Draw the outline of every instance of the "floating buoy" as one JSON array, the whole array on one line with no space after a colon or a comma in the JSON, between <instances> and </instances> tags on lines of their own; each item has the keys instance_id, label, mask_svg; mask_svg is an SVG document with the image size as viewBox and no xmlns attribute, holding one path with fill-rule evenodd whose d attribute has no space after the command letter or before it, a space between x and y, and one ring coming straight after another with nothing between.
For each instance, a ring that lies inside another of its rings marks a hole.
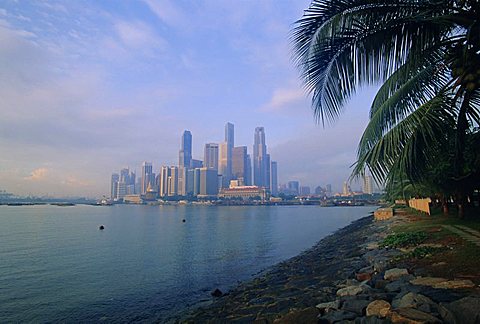
<instances>
[{"instance_id":1,"label":"floating buoy","mask_svg":"<svg viewBox=\"0 0 480 324\"><path fill-rule=\"evenodd\" d=\"M187 221L184 219L181 221L184 223Z\"/></svg>"},{"instance_id":2,"label":"floating buoy","mask_svg":"<svg viewBox=\"0 0 480 324\"><path fill-rule=\"evenodd\" d=\"M102 225L100 225L99 228L99 230L104 230L104 226Z\"/></svg>"}]
</instances>

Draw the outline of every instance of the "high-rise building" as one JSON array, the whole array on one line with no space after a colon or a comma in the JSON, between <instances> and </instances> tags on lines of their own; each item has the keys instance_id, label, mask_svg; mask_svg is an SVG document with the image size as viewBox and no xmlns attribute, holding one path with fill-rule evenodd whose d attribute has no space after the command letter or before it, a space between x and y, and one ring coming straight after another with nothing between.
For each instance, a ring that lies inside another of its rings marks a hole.
<instances>
[{"instance_id":1,"label":"high-rise building","mask_svg":"<svg viewBox=\"0 0 480 324\"><path fill-rule=\"evenodd\" d=\"M168 196L174 196L178 195L178 186L179 168L176 166L171 166L170 169L170 175L168 178Z\"/></svg>"},{"instance_id":2,"label":"high-rise building","mask_svg":"<svg viewBox=\"0 0 480 324\"><path fill-rule=\"evenodd\" d=\"M204 167L206 167L210 169L218 170L219 154L219 145L216 143L208 143L205 145L204 158Z\"/></svg>"},{"instance_id":3,"label":"high-rise building","mask_svg":"<svg viewBox=\"0 0 480 324\"><path fill-rule=\"evenodd\" d=\"M111 196L110 196L112 200L116 199L117 198L117 194L119 178L119 174L115 173L111 175Z\"/></svg>"},{"instance_id":4,"label":"high-rise building","mask_svg":"<svg viewBox=\"0 0 480 324\"><path fill-rule=\"evenodd\" d=\"M306 195L310 195L310 187L308 186L300 186L299 191L299 195L305 196Z\"/></svg>"},{"instance_id":5,"label":"high-rise building","mask_svg":"<svg viewBox=\"0 0 480 324\"><path fill-rule=\"evenodd\" d=\"M178 195L182 196L186 196L187 192L187 170L190 168L182 167L178 167Z\"/></svg>"},{"instance_id":6,"label":"high-rise building","mask_svg":"<svg viewBox=\"0 0 480 324\"><path fill-rule=\"evenodd\" d=\"M191 167L192 153L192 136L190 131L186 130L185 130L182 136L181 147L181 148L179 152L179 166L182 167L187 167L187 168Z\"/></svg>"},{"instance_id":7,"label":"high-rise building","mask_svg":"<svg viewBox=\"0 0 480 324\"><path fill-rule=\"evenodd\" d=\"M206 168L204 167L205 168L200 168L195 170L199 170L200 174L200 181L199 195L202 196L214 196L218 194L217 172L215 170Z\"/></svg>"},{"instance_id":8,"label":"high-rise building","mask_svg":"<svg viewBox=\"0 0 480 324\"><path fill-rule=\"evenodd\" d=\"M251 154L247 154L246 161L247 164L246 169L245 181L245 185L249 186L253 184L252 177L252 161L250 155Z\"/></svg>"},{"instance_id":9,"label":"high-rise building","mask_svg":"<svg viewBox=\"0 0 480 324\"><path fill-rule=\"evenodd\" d=\"M290 194L294 194L295 195L299 194L299 182L297 181L290 181L287 183L287 187Z\"/></svg>"},{"instance_id":10,"label":"high-rise building","mask_svg":"<svg viewBox=\"0 0 480 324\"><path fill-rule=\"evenodd\" d=\"M153 174L152 169L152 163L147 162L143 162L142 166L141 179L141 190L140 194L145 194L149 184L153 185L155 180L154 181L155 177L153 175L153 180L152 177Z\"/></svg>"},{"instance_id":11,"label":"high-rise building","mask_svg":"<svg viewBox=\"0 0 480 324\"><path fill-rule=\"evenodd\" d=\"M227 122L225 126L225 141L232 150L233 150L234 144L234 125L231 123Z\"/></svg>"},{"instance_id":12,"label":"high-rise building","mask_svg":"<svg viewBox=\"0 0 480 324\"><path fill-rule=\"evenodd\" d=\"M333 196L332 195L332 188L331 184L327 184L326 187L326 193L327 197Z\"/></svg>"},{"instance_id":13,"label":"high-rise building","mask_svg":"<svg viewBox=\"0 0 480 324\"><path fill-rule=\"evenodd\" d=\"M247 185L248 175L247 176L248 169L248 164L247 159L248 155L246 146L241 146L237 147L234 147L232 153L232 179L239 180L242 185Z\"/></svg>"},{"instance_id":14,"label":"high-rise building","mask_svg":"<svg viewBox=\"0 0 480 324\"><path fill-rule=\"evenodd\" d=\"M271 165L270 156L268 153L266 156L265 163L266 167L265 178L265 188L268 190L270 190L271 180Z\"/></svg>"},{"instance_id":15,"label":"high-rise building","mask_svg":"<svg viewBox=\"0 0 480 324\"><path fill-rule=\"evenodd\" d=\"M264 127L256 127L254 136L253 157L253 181L254 185L261 187L267 187L269 184L266 183L267 177L267 167L266 163L267 157L267 149L265 141L265 134Z\"/></svg>"},{"instance_id":16,"label":"high-rise building","mask_svg":"<svg viewBox=\"0 0 480 324\"><path fill-rule=\"evenodd\" d=\"M219 144L219 153L218 170L218 174L222 175L222 187L228 187L229 179L230 181L228 166L228 157L229 159L228 152L229 150L227 141Z\"/></svg>"},{"instance_id":17,"label":"high-rise building","mask_svg":"<svg viewBox=\"0 0 480 324\"><path fill-rule=\"evenodd\" d=\"M350 196L351 194L351 189L347 182L346 181L343 183L342 194L344 196Z\"/></svg>"},{"instance_id":18,"label":"high-rise building","mask_svg":"<svg viewBox=\"0 0 480 324\"><path fill-rule=\"evenodd\" d=\"M168 196L169 190L169 186L168 188L169 182L169 178L171 175L170 171L170 167L166 166L162 166L160 170L159 191L159 195L162 197Z\"/></svg>"},{"instance_id":19,"label":"high-rise building","mask_svg":"<svg viewBox=\"0 0 480 324\"><path fill-rule=\"evenodd\" d=\"M276 161L271 161L271 165L270 172L271 173L270 180L271 185L270 186L270 190L272 195L277 195L278 193L278 179L277 175L278 169L278 165Z\"/></svg>"},{"instance_id":20,"label":"high-rise building","mask_svg":"<svg viewBox=\"0 0 480 324\"><path fill-rule=\"evenodd\" d=\"M191 166L189 166L193 169L195 168L199 168L203 167L203 161L201 160L196 159L192 159L191 162Z\"/></svg>"},{"instance_id":21,"label":"high-rise building","mask_svg":"<svg viewBox=\"0 0 480 324\"><path fill-rule=\"evenodd\" d=\"M367 194L373 194L373 190L372 177L369 175L365 175L363 179L363 192Z\"/></svg>"}]
</instances>

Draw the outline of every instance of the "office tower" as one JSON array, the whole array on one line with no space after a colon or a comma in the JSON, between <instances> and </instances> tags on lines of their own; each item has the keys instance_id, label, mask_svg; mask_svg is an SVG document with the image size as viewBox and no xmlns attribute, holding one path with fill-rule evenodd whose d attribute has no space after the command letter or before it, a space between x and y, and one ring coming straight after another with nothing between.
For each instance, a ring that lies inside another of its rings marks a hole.
<instances>
[{"instance_id":1,"label":"office tower","mask_svg":"<svg viewBox=\"0 0 480 324\"><path fill-rule=\"evenodd\" d=\"M239 180L241 184L246 185L248 176L247 174L248 170L248 164L247 159L248 155L246 146L242 146L238 147L234 147L232 153L232 179Z\"/></svg>"},{"instance_id":2,"label":"office tower","mask_svg":"<svg viewBox=\"0 0 480 324\"><path fill-rule=\"evenodd\" d=\"M178 167L178 195L182 196L186 196L187 188L187 172L188 168L184 167Z\"/></svg>"},{"instance_id":3,"label":"office tower","mask_svg":"<svg viewBox=\"0 0 480 324\"><path fill-rule=\"evenodd\" d=\"M373 194L373 192L372 177L369 175L365 175L363 179L363 192L367 194Z\"/></svg>"},{"instance_id":4,"label":"office tower","mask_svg":"<svg viewBox=\"0 0 480 324\"><path fill-rule=\"evenodd\" d=\"M299 190L299 194L304 196L306 195L310 195L310 187L308 186L300 186Z\"/></svg>"},{"instance_id":5,"label":"office tower","mask_svg":"<svg viewBox=\"0 0 480 324\"><path fill-rule=\"evenodd\" d=\"M326 187L326 193L327 197L333 196L332 195L332 188L331 184L327 184Z\"/></svg>"},{"instance_id":6,"label":"office tower","mask_svg":"<svg viewBox=\"0 0 480 324\"><path fill-rule=\"evenodd\" d=\"M270 168L271 173L270 182L271 182L270 189L272 195L277 195L278 193L278 182L277 171L278 165L276 161L271 161L271 170Z\"/></svg>"},{"instance_id":7,"label":"office tower","mask_svg":"<svg viewBox=\"0 0 480 324\"><path fill-rule=\"evenodd\" d=\"M200 194L200 187L201 183L200 182L200 178L201 168L197 168L195 169L194 170L194 178L193 193L195 196ZM214 170L215 173L218 171Z\"/></svg>"},{"instance_id":8,"label":"office tower","mask_svg":"<svg viewBox=\"0 0 480 324\"><path fill-rule=\"evenodd\" d=\"M181 167L185 167L189 168L191 166L192 154L192 136L190 131L186 130L185 130L182 136L181 147L181 148L179 152L179 166Z\"/></svg>"},{"instance_id":9,"label":"office tower","mask_svg":"<svg viewBox=\"0 0 480 324\"><path fill-rule=\"evenodd\" d=\"M227 144L227 169L226 167L227 172L226 174L228 178L228 182L232 177L232 157L234 145L234 125L231 123L227 122L225 126L225 141Z\"/></svg>"},{"instance_id":10,"label":"office tower","mask_svg":"<svg viewBox=\"0 0 480 324\"><path fill-rule=\"evenodd\" d=\"M222 175L222 187L228 187L228 183L230 179L229 175L228 166L228 146L227 142L224 142L219 144L219 153L218 170L218 174Z\"/></svg>"},{"instance_id":11,"label":"office tower","mask_svg":"<svg viewBox=\"0 0 480 324\"><path fill-rule=\"evenodd\" d=\"M204 167L205 168L195 169L200 171L200 186L199 195L204 196L212 196L217 195L218 192L217 173L215 170L206 168Z\"/></svg>"},{"instance_id":12,"label":"office tower","mask_svg":"<svg viewBox=\"0 0 480 324\"><path fill-rule=\"evenodd\" d=\"M315 187L314 191L315 195L322 196L325 194L325 189L320 186L316 186L318 187Z\"/></svg>"},{"instance_id":13,"label":"office tower","mask_svg":"<svg viewBox=\"0 0 480 324\"><path fill-rule=\"evenodd\" d=\"M111 175L111 196L110 196L112 200L116 199L117 198L117 194L119 178L119 174L115 173Z\"/></svg>"},{"instance_id":14,"label":"office tower","mask_svg":"<svg viewBox=\"0 0 480 324\"><path fill-rule=\"evenodd\" d=\"M270 155L268 154L266 154L265 165L266 165L265 178L265 187L268 191L270 188L271 174L271 170Z\"/></svg>"},{"instance_id":15,"label":"office tower","mask_svg":"<svg viewBox=\"0 0 480 324\"><path fill-rule=\"evenodd\" d=\"M141 179L141 190L140 194L145 194L148 187L148 185L152 180L152 164L148 162L143 162L142 166Z\"/></svg>"},{"instance_id":16,"label":"office tower","mask_svg":"<svg viewBox=\"0 0 480 324\"><path fill-rule=\"evenodd\" d=\"M290 194L299 194L299 182L297 181L289 181L287 184L288 190Z\"/></svg>"},{"instance_id":17,"label":"office tower","mask_svg":"<svg viewBox=\"0 0 480 324\"><path fill-rule=\"evenodd\" d=\"M345 196L349 196L351 192L351 189L347 182L345 181L343 184L342 195Z\"/></svg>"},{"instance_id":18,"label":"office tower","mask_svg":"<svg viewBox=\"0 0 480 324\"><path fill-rule=\"evenodd\" d=\"M266 174L267 170L266 161L267 148L265 142L265 134L264 127L256 127L254 136L253 157L253 181L254 185L261 187L267 187L266 180L267 179Z\"/></svg>"},{"instance_id":19,"label":"office tower","mask_svg":"<svg viewBox=\"0 0 480 324\"><path fill-rule=\"evenodd\" d=\"M186 182L185 187L186 195L189 196L194 195L195 189L195 169L186 169L186 177L185 175Z\"/></svg>"},{"instance_id":20,"label":"office tower","mask_svg":"<svg viewBox=\"0 0 480 324\"><path fill-rule=\"evenodd\" d=\"M170 169L170 175L168 178L168 196L174 196L178 195L178 167L174 166L171 166Z\"/></svg>"},{"instance_id":21,"label":"office tower","mask_svg":"<svg viewBox=\"0 0 480 324\"><path fill-rule=\"evenodd\" d=\"M208 143L205 145L204 158L204 167L206 167L210 169L218 170L219 154L219 145L215 143Z\"/></svg>"},{"instance_id":22,"label":"office tower","mask_svg":"<svg viewBox=\"0 0 480 324\"><path fill-rule=\"evenodd\" d=\"M251 185L253 184L252 177L252 162L251 158L249 154L247 154L246 161L247 165L246 166L245 185Z\"/></svg>"},{"instance_id":23,"label":"office tower","mask_svg":"<svg viewBox=\"0 0 480 324\"><path fill-rule=\"evenodd\" d=\"M169 182L169 178L171 174L170 171L170 167L166 166L162 166L160 170L159 183L159 195L162 197L168 196L169 188L168 186Z\"/></svg>"},{"instance_id":24,"label":"office tower","mask_svg":"<svg viewBox=\"0 0 480 324\"><path fill-rule=\"evenodd\" d=\"M117 199L119 200L123 200L123 199L127 193L127 186L125 182L120 181L119 183L118 181L117 195Z\"/></svg>"},{"instance_id":25,"label":"office tower","mask_svg":"<svg viewBox=\"0 0 480 324\"><path fill-rule=\"evenodd\" d=\"M203 162L202 160L192 159L191 162L191 166L189 166L193 169L195 168L199 168L203 167Z\"/></svg>"},{"instance_id":26,"label":"office tower","mask_svg":"<svg viewBox=\"0 0 480 324\"><path fill-rule=\"evenodd\" d=\"M130 172L128 168L123 168L125 169L121 169L120 174L120 182L128 183L129 185L130 181Z\"/></svg>"}]
</instances>

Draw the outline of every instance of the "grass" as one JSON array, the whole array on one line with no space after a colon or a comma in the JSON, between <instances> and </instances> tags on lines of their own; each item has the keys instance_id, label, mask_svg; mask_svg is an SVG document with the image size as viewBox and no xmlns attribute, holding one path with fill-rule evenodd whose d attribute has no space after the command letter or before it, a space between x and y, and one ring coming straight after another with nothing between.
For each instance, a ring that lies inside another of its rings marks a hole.
<instances>
[{"instance_id":1,"label":"grass","mask_svg":"<svg viewBox=\"0 0 480 324\"><path fill-rule=\"evenodd\" d=\"M387 246L397 245L399 247L414 246L420 243L433 244L437 244L443 246L440 248L434 248L426 246L418 247L406 253L395 261L410 268L421 268L426 271L429 275L450 278L468 278L480 285L480 248L472 243L466 241L457 235L442 227L442 225L463 225L476 230L480 231L480 212L477 217L471 217L464 219L459 219L451 214L447 217L442 214L440 210L434 210L431 216L419 213L407 208L402 211L406 215L407 222L396 226L393 229L394 234L387 236L383 243Z\"/></svg>"}]
</instances>

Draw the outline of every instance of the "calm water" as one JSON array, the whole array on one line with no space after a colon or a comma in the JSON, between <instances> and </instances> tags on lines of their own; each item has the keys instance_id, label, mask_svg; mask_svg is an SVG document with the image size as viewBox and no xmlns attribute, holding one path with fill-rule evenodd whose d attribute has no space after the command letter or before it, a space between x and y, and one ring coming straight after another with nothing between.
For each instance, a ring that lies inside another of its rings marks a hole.
<instances>
[{"instance_id":1,"label":"calm water","mask_svg":"<svg viewBox=\"0 0 480 324\"><path fill-rule=\"evenodd\" d=\"M252 207L170 206L126 206L105 207L81 206L68 207L44 206L0 207L0 322L104 321L155 321L164 320L199 302L210 298L209 293L217 287L225 291L269 266L291 257L310 247L323 237L372 211L374 207L343 207L323 208L315 206ZM104 231L97 230L100 224L106 225Z\"/></svg>"}]
</instances>

